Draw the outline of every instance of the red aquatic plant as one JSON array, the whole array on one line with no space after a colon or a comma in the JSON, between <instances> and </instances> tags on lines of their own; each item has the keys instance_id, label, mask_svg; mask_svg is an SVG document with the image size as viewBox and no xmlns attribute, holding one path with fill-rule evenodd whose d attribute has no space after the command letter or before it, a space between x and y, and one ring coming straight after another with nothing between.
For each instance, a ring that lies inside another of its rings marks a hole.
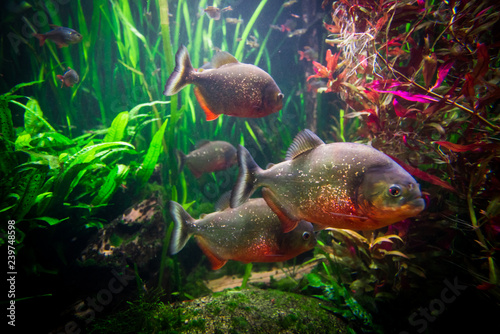
<instances>
[{"instance_id":1,"label":"red aquatic plant","mask_svg":"<svg viewBox=\"0 0 500 334\"><path fill-rule=\"evenodd\" d=\"M455 222L461 222L453 228L461 229L466 237L474 239L477 247L466 265L473 274L471 280L482 278L477 284L499 285L497 277L498 269L494 259L500 247L498 235L500 216L500 200L498 175L500 163L500 120L498 116L500 71L498 34L500 5L493 1L470 0L466 1L431 2L427 1L326 0L321 4L328 13L325 25L329 33L324 43L332 47L326 51L325 65L313 61L316 74L307 77L309 82L316 78L328 79L327 87L321 91L338 93L339 104L344 106L343 126L334 128L341 132L351 124L357 131L338 133L336 137L352 141L370 141L373 146L389 154L421 182L423 188L433 189L428 202L430 210L441 214L427 213L427 219L448 227ZM463 236L455 233L446 233L445 249L453 247L450 240Z\"/></svg>"}]
</instances>

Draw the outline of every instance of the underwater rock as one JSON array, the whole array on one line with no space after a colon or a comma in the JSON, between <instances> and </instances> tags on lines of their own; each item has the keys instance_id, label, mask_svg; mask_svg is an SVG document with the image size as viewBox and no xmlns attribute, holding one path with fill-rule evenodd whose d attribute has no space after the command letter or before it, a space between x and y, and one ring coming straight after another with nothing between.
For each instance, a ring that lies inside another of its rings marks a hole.
<instances>
[{"instance_id":1,"label":"underwater rock","mask_svg":"<svg viewBox=\"0 0 500 334\"><path fill-rule=\"evenodd\" d=\"M162 212L162 201L160 193L155 193L149 198L129 208L120 216L100 230L81 254L81 259L83 266L97 266L107 270L115 270L123 273L134 274L134 265L137 265L137 272L143 281L146 289L158 285L157 278L159 269L165 229L165 224Z\"/></svg>"}]
</instances>

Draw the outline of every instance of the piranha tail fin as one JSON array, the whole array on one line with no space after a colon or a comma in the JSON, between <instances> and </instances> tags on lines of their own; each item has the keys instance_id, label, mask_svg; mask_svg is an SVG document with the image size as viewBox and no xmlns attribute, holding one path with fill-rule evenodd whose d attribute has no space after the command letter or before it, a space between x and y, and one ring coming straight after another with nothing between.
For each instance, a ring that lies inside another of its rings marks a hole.
<instances>
[{"instance_id":1,"label":"piranha tail fin","mask_svg":"<svg viewBox=\"0 0 500 334\"><path fill-rule=\"evenodd\" d=\"M257 183L257 176L262 170L256 163L250 154L247 149L240 145L238 148L238 154L239 172L237 180L231 195L231 207L234 208L239 206L245 202L252 194L255 190L255 186Z\"/></svg>"},{"instance_id":2,"label":"piranha tail fin","mask_svg":"<svg viewBox=\"0 0 500 334\"><path fill-rule=\"evenodd\" d=\"M42 34L35 33L31 34L38 39L39 39L40 45L41 46L43 46L45 44L46 36Z\"/></svg>"},{"instance_id":3,"label":"piranha tail fin","mask_svg":"<svg viewBox=\"0 0 500 334\"><path fill-rule=\"evenodd\" d=\"M175 56L176 65L173 72L168 79L163 94L169 96L177 94L183 87L189 83L189 78L191 74L194 70L192 66L190 58L186 46L181 45Z\"/></svg>"},{"instance_id":4,"label":"piranha tail fin","mask_svg":"<svg viewBox=\"0 0 500 334\"><path fill-rule=\"evenodd\" d=\"M185 245L189 239L191 235L191 228L195 221L184 209L181 205L174 201L170 201L170 212L175 224L174 228L172 232L171 240L170 245L170 250L172 255L177 253L182 250Z\"/></svg>"}]
</instances>

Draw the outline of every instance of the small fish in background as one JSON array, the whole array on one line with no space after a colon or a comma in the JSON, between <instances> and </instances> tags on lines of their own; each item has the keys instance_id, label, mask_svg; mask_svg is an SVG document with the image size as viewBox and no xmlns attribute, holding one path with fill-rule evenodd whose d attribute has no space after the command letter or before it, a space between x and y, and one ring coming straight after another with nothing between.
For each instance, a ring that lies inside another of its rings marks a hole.
<instances>
[{"instance_id":1,"label":"small fish in background","mask_svg":"<svg viewBox=\"0 0 500 334\"><path fill-rule=\"evenodd\" d=\"M62 75L57 75L56 77L62 82L61 87L62 88L65 84L67 87L71 87L79 82L79 76L77 72L69 67L68 67L66 72Z\"/></svg>"},{"instance_id":2,"label":"small fish in background","mask_svg":"<svg viewBox=\"0 0 500 334\"><path fill-rule=\"evenodd\" d=\"M240 24L244 22L242 19L232 18L226 18L226 23L233 24Z\"/></svg>"},{"instance_id":3,"label":"small fish in background","mask_svg":"<svg viewBox=\"0 0 500 334\"><path fill-rule=\"evenodd\" d=\"M290 7L296 3L297 3L297 0L288 0L290 1L285 1L287 2L283 3L282 7L285 8Z\"/></svg>"},{"instance_id":4,"label":"small fish in background","mask_svg":"<svg viewBox=\"0 0 500 334\"><path fill-rule=\"evenodd\" d=\"M69 46L70 44L74 44L79 43L82 39L82 35L76 31L70 28L57 26L55 24L50 26L54 29L44 34L33 33L33 36L40 40L40 46L44 46L46 39L52 40L60 48Z\"/></svg>"},{"instance_id":5,"label":"small fish in background","mask_svg":"<svg viewBox=\"0 0 500 334\"><path fill-rule=\"evenodd\" d=\"M250 40L246 40L245 44L251 47L252 48L259 48L260 46L256 37L252 35L251 37L250 35Z\"/></svg>"},{"instance_id":6,"label":"small fish in background","mask_svg":"<svg viewBox=\"0 0 500 334\"><path fill-rule=\"evenodd\" d=\"M236 184L232 192L231 205L234 209L243 204L257 187L263 187L262 192L264 198L283 223L283 232L292 231L300 220L305 220L318 225L319 229L329 227L356 230L371 230L380 228L417 215L425 208L425 203L416 180L392 159L383 153L367 145L343 142L326 144L310 130L304 130L296 136L287 152L285 161L276 164L265 170L259 167L245 148L240 146L238 150L238 161L240 169Z\"/></svg>"},{"instance_id":7,"label":"small fish in background","mask_svg":"<svg viewBox=\"0 0 500 334\"><path fill-rule=\"evenodd\" d=\"M303 51L299 50L298 52L300 57L299 61L304 59L308 61L316 61L318 58L318 52L316 51L312 48L308 46L304 46L304 50Z\"/></svg>"},{"instance_id":8,"label":"small fish in background","mask_svg":"<svg viewBox=\"0 0 500 334\"><path fill-rule=\"evenodd\" d=\"M169 96L176 94L184 87L189 84L195 84L194 93L205 114L208 121L215 120L222 114L239 117L249 117L254 118L263 117L281 110L284 96L272 77L265 71L254 65L241 63L233 56L225 51L217 52L210 62L210 68L197 73L193 68L186 46L181 46L176 54L176 65L174 70L167 81L163 94Z\"/></svg>"},{"instance_id":9,"label":"small fish in background","mask_svg":"<svg viewBox=\"0 0 500 334\"><path fill-rule=\"evenodd\" d=\"M270 25L270 28L276 30L278 30L282 32L290 32L296 28L297 24L296 20L291 19L287 19L284 24L278 25L280 26L274 25Z\"/></svg>"},{"instance_id":10,"label":"small fish in background","mask_svg":"<svg viewBox=\"0 0 500 334\"><path fill-rule=\"evenodd\" d=\"M175 224L171 239L171 253L176 254L183 248L191 236L194 235L199 246L210 261L213 271L223 267L228 260L234 260L247 263L252 262L282 262L295 257L302 253L311 249L316 245L316 237L311 223L302 220L295 229L289 233L283 233L281 229L281 222L261 197L249 200L241 206L235 209L227 208L223 210L208 214L197 220L191 217L180 204L170 201L170 212ZM228 193L226 201L228 205L230 195Z\"/></svg>"},{"instance_id":11,"label":"small fish in background","mask_svg":"<svg viewBox=\"0 0 500 334\"><path fill-rule=\"evenodd\" d=\"M211 19L218 20L221 18L221 13L232 10L231 6L228 6L221 9L216 7L210 6L208 6L208 7L204 9L204 11L207 15L207 16L211 18Z\"/></svg>"},{"instance_id":12,"label":"small fish in background","mask_svg":"<svg viewBox=\"0 0 500 334\"><path fill-rule=\"evenodd\" d=\"M184 166L187 166L197 179L203 174L227 169L237 162L236 155L237 157L237 151L235 147L229 143L224 141L203 141L198 143L195 150L186 155L182 151L177 151L179 166L179 170L182 170Z\"/></svg>"},{"instance_id":13,"label":"small fish in background","mask_svg":"<svg viewBox=\"0 0 500 334\"><path fill-rule=\"evenodd\" d=\"M300 36L306 33L307 31L307 29L305 28L301 29L297 29L292 31L287 34L287 37L291 38L292 37L296 36Z\"/></svg>"}]
</instances>

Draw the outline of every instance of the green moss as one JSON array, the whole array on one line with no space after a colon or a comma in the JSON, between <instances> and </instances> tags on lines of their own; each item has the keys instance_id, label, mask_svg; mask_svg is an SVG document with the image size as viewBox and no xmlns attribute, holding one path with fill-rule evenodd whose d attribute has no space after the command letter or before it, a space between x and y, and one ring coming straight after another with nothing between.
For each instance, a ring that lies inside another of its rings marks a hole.
<instances>
[{"instance_id":1,"label":"green moss","mask_svg":"<svg viewBox=\"0 0 500 334\"><path fill-rule=\"evenodd\" d=\"M111 246L115 247L119 247L123 242L123 239L119 236L117 234L113 233L110 237L110 242Z\"/></svg>"},{"instance_id":2,"label":"green moss","mask_svg":"<svg viewBox=\"0 0 500 334\"><path fill-rule=\"evenodd\" d=\"M167 305L160 302L146 305L144 301L133 303L130 310L99 321L101 325L96 327L94 333L113 333L118 329L120 333L239 333L245 332L250 333L258 332L275 333L350 333L348 329L342 320L321 307L321 300L291 293L273 290L247 289L245 290L229 290L191 301Z\"/></svg>"}]
</instances>

